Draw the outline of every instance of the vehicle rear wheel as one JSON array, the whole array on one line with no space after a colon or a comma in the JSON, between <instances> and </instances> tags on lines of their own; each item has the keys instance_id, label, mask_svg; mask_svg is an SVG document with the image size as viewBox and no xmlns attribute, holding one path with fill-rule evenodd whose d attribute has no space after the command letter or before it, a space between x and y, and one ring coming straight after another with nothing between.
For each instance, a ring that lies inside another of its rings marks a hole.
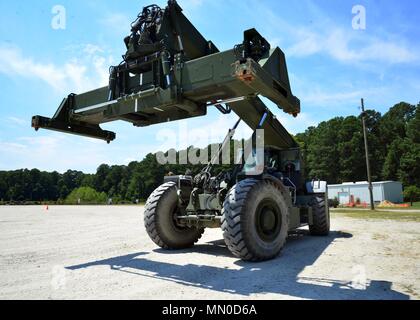
<instances>
[{"instance_id":1,"label":"vehicle rear wheel","mask_svg":"<svg viewBox=\"0 0 420 320\"><path fill-rule=\"evenodd\" d=\"M312 208L313 224L309 226L310 234L316 236L328 236L330 229L330 220L329 209L325 202L324 198L319 196L315 196L311 203Z\"/></svg>"},{"instance_id":2,"label":"vehicle rear wheel","mask_svg":"<svg viewBox=\"0 0 420 320\"><path fill-rule=\"evenodd\" d=\"M201 237L204 231L202 228L192 228L181 226L177 223L176 217L178 213L178 199L176 183L174 182L168 182L157 188L149 197L145 205L144 214L144 223L147 232L152 241L162 248L167 249L181 249L193 246Z\"/></svg>"},{"instance_id":3,"label":"vehicle rear wheel","mask_svg":"<svg viewBox=\"0 0 420 320\"><path fill-rule=\"evenodd\" d=\"M231 189L226 197L223 208L222 223L223 236L226 244L231 252L236 256L247 261L261 261L271 259L277 256L285 244L288 233L289 215L289 210L281 189L273 183L269 181L250 179L246 179L238 183Z\"/></svg>"}]
</instances>

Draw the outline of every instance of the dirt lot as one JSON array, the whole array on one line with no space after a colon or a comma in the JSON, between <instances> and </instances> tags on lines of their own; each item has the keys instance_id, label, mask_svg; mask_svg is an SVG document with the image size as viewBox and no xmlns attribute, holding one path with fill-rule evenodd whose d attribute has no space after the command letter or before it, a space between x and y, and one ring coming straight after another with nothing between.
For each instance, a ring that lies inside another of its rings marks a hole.
<instances>
[{"instance_id":1,"label":"dirt lot","mask_svg":"<svg viewBox=\"0 0 420 320\"><path fill-rule=\"evenodd\" d=\"M220 229L207 230L199 244L190 250L167 252L158 249L149 239L143 227L141 207L50 207L48 211L42 206L34 207L0 207L0 299L213 299L420 299L420 223L415 221L365 220L336 215L332 219L332 231L330 237L318 238L308 236L305 229L291 236L281 256L274 260L262 263L245 263L232 256L224 245Z\"/></svg>"}]
</instances>

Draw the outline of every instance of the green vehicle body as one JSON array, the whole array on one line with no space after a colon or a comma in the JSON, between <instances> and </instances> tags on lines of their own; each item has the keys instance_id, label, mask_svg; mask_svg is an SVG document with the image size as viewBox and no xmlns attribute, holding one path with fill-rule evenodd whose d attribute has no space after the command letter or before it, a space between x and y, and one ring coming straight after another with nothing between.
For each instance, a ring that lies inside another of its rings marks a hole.
<instances>
[{"instance_id":1,"label":"green vehicle body","mask_svg":"<svg viewBox=\"0 0 420 320\"><path fill-rule=\"evenodd\" d=\"M176 1L170 0L167 7L162 9L154 5L145 7L132 26L131 35L124 39L127 51L121 64L110 68L110 85L85 93L67 95L52 118L37 116L32 117L32 126L37 130L41 128L105 140L108 144L116 138L116 133L101 129L100 124L120 120L132 123L136 128L207 115L207 108L215 107L223 113L233 112L253 130L264 129L265 161L277 160L277 169L273 171L266 163L263 173L250 177L246 175L243 165L234 165L229 173L222 177L211 177L212 162L196 177L185 176L167 177L165 182L170 190L172 185L177 189L178 203L175 223L181 228L193 228L220 227L223 223L223 210L229 190L247 179L271 181L281 193L287 206L288 231L307 225L314 225L313 200L322 198L327 203L326 182L314 181L305 183L303 175L304 169L298 144L258 96L265 96L285 112L295 117L300 113L300 101L292 93L284 54L280 48L273 48L255 29L245 30L243 42L230 50L220 52L212 42L205 39L184 15ZM262 213L262 224L273 224L273 215L269 209L267 214ZM249 258L236 254L246 260L264 260L273 256L255 256ZM172 247L163 245L151 236L154 241L164 247ZM328 209L325 205L325 215L329 216ZM229 133L226 142L233 137ZM198 181L204 176L205 183Z\"/></svg>"}]
</instances>

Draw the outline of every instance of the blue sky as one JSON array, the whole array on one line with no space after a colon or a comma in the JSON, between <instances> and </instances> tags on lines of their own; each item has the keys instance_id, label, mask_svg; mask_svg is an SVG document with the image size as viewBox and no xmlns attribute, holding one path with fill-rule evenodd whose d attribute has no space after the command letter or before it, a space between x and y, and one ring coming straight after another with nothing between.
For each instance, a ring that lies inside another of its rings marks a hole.
<instances>
[{"instance_id":1,"label":"blue sky","mask_svg":"<svg viewBox=\"0 0 420 320\"><path fill-rule=\"evenodd\" d=\"M123 39L128 33L130 24L142 7L153 2L148 0L100 0L38 1L0 1L0 170L31 168L62 172L70 168L93 173L100 163L127 164L133 160L140 160L148 153L166 147L182 147L186 144L202 145L220 140L235 120L235 115L223 116L211 109L206 117L138 129L127 123L118 122L102 126L117 133L117 140L109 145L92 139L46 131L35 132L30 127L31 116L37 114L52 116L62 99L70 92L80 93L107 83L109 65L118 64L124 51ZM185 14L206 38L212 41L223 51L242 41L242 31L254 27L274 45L281 47L286 55L293 93L301 99L302 113L296 120L268 104L291 133L303 132L307 127L336 116L357 115L361 97L365 98L367 106L383 113L394 104L403 101L415 104L420 101L420 29L418 25L420 5L417 0L394 1L312 0L287 1L179 0ZM56 5L62 5L66 10L66 30L56 30L51 27L52 9ZM352 29L352 7L361 4L366 8L366 30ZM211 130L212 134L206 141L193 139ZM177 139L166 141L161 137L172 136L171 131L177 133ZM187 131L193 138L186 142L181 137ZM156 0L157 5L166 6L166 1Z\"/></svg>"}]
</instances>

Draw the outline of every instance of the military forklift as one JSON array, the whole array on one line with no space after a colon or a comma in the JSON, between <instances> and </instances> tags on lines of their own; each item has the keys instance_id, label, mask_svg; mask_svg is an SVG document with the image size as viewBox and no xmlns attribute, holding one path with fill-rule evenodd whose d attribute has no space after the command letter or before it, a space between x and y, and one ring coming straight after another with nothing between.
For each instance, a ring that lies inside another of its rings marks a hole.
<instances>
[{"instance_id":1,"label":"military forklift","mask_svg":"<svg viewBox=\"0 0 420 320\"><path fill-rule=\"evenodd\" d=\"M109 143L116 138L115 133L101 129L100 124L118 120L126 121L140 127L206 115L208 108L214 107L224 114L235 112L240 119L229 132L219 151L197 175L170 176L149 196L144 209L144 225L152 241L162 248L172 250L189 248L199 240L206 228L221 228L226 245L235 256L247 261L261 261L275 258L281 251L290 232L307 225L312 236L325 236L329 234L330 224L326 181L317 180L305 181L303 164L299 145L258 96L266 97L285 112L295 117L300 113L300 101L292 94L284 54L280 48L272 48L268 41L254 29L246 30L242 42L230 50L220 52L212 42L205 39L183 14L181 8L175 0L169 0L165 9L155 5L145 6L132 24L130 34L124 40L127 50L120 65L110 67L109 85L86 93L67 95L52 118L37 116L32 117L32 127L36 130L41 128L101 139ZM242 151L240 161L215 176L212 171L219 160L221 152L230 142L237 127L242 120L255 132L250 139L250 147ZM258 147L256 142L263 135L264 147Z\"/></svg>"}]
</instances>

